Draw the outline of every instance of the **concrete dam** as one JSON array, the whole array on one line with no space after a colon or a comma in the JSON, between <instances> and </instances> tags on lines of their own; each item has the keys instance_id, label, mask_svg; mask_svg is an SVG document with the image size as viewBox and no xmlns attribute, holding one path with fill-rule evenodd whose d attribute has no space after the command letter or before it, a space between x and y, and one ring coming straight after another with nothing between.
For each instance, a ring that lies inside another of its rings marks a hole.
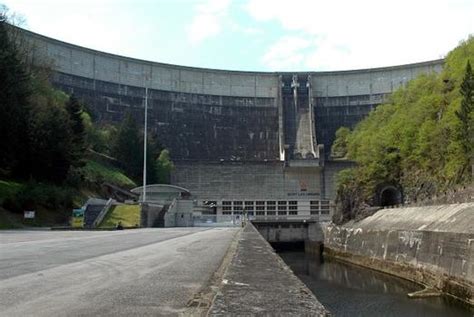
<instances>
[{"instance_id":1,"label":"concrete dam","mask_svg":"<svg viewBox=\"0 0 474 317\"><path fill-rule=\"evenodd\" d=\"M421 73L440 72L444 60L438 60L406 65L370 69L330 72L254 72L207 69L165 64L141 60L105 53L63 42L24 30L21 30L24 39L33 46L30 57L32 61L46 62L54 70L53 85L69 94L73 93L87 104L99 122L120 122L128 111L143 123L145 98L147 97L149 126L163 145L168 148L176 168L171 177L171 184L188 189L199 205L212 204L217 215L230 215L246 213L259 216L276 215L329 215L330 201L335 197L334 184L335 173L350 164L331 160L330 150L337 129L343 126L353 127L373 109L385 101L393 91Z\"/></svg>"},{"instance_id":2,"label":"concrete dam","mask_svg":"<svg viewBox=\"0 0 474 317\"><path fill-rule=\"evenodd\" d=\"M209 307L211 315L234 314L258 314L262 309L297 315L327 315L327 303L317 301L320 297L302 277L315 262L301 264L303 275L298 275L295 268L290 269L275 253L269 243L303 243L306 254L320 255L380 271L412 281L427 287L426 291L446 294L473 306L473 203L432 207L382 209L363 221L337 226L330 223L332 201L335 196L335 173L353 163L333 160L330 153L336 130L343 126L352 128L372 110L387 100L392 92L420 74L441 71L443 60L380 68L331 72L245 72L187 67L140 60L101 52L67 43L22 30L21 34L34 48L29 56L33 62L45 62L53 68L52 82L54 86L83 100L100 123L120 123L126 113L131 113L137 121L143 122L145 99L148 105L149 128L169 151L176 167L171 176L171 185L155 184L147 187L147 197L162 195L173 200L167 208L153 211L157 213L167 212L162 218L176 227L189 227L196 209L205 214L253 219L244 229L195 229L197 235L209 235L207 245L194 251L203 252L197 258L212 259L206 252L213 243L222 242L218 235L227 237L220 247L221 255L226 251L227 267L215 286L220 290ZM335 281L351 279L350 270L336 266L326 266L320 270ZM147 239L155 239L153 231L143 231ZM153 226L152 212L148 212L147 226ZM190 254L189 249L178 249L185 255ZM194 298L199 308L203 298ZM383 289L392 287L382 280ZM182 248L190 243L183 239ZM294 256L289 254L287 260L292 261ZM359 284L359 280L354 278L353 284ZM161 252L150 252L158 257Z\"/></svg>"}]
</instances>

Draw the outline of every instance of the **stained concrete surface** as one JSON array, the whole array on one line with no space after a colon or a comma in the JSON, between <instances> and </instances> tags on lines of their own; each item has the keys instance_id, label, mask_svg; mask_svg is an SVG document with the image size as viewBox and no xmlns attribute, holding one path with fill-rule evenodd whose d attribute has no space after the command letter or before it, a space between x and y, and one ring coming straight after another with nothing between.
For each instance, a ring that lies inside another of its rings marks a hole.
<instances>
[{"instance_id":1,"label":"stained concrete surface","mask_svg":"<svg viewBox=\"0 0 474 317\"><path fill-rule=\"evenodd\" d=\"M203 228L176 228L171 229L147 229L110 232L60 232L6 231L0 233L0 316L123 316L176 315L186 310L187 304L194 294L202 289L219 266L234 236L238 229L230 228L209 229Z\"/></svg>"},{"instance_id":2,"label":"stained concrete surface","mask_svg":"<svg viewBox=\"0 0 474 317\"><path fill-rule=\"evenodd\" d=\"M219 289L209 312L209 316L325 316L329 314L307 287L295 276L291 270L275 252L252 225L248 224L244 229L239 238L234 255L229 264L221 282L217 285Z\"/></svg>"},{"instance_id":3,"label":"stained concrete surface","mask_svg":"<svg viewBox=\"0 0 474 317\"><path fill-rule=\"evenodd\" d=\"M360 265L369 267L412 280L431 287L474 305L474 203L386 209L380 210L373 215L358 222L349 222L341 226L332 225L325 227L325 239L324 244L326 254Z\"/></svg>"}]
</instances>

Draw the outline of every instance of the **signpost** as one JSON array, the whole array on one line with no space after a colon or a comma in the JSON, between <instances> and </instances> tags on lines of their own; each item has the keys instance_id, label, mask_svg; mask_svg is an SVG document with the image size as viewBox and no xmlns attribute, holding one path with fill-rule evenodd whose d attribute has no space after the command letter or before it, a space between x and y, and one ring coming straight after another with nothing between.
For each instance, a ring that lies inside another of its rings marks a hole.
<instances>
[{"instance_id":1,"label":"signpost","mask_svg":"<svg viewBox=\"0 0 474 317\"><path fill-rule=\"evenodd\" d=\"M83 228L84 224L84 209L80 208L78 209L73 209L73 211L71 225L74 228Z\"/></svg>"},{"instance_id":2,"label":"signpost","mask_svg":"<svg viewBox=\"0 0 474 317\"><path fill-rule=\"evenodd\" d=\"M25 209L24 214L24 219L34 219L35 217L35 211L26 211Z\"/></svg>"}]
</instances>

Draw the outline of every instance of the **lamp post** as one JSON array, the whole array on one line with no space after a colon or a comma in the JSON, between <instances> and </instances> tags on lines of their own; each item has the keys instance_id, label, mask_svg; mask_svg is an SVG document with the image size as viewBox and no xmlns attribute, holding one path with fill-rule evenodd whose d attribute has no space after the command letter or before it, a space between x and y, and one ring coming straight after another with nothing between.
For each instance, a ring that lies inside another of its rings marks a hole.
<instances>
[{"instance_id":1,"label":"lamp post","mask_svg":"<svg viewBox=\"0 0 474 317\"><path fill-rule=\"evenodd\" d=\"M146 202L146 180L147 160L147 115L148 95L148 87L145 87L145 101L144 128L144 150L143 171L143 183L142 190L143 188L142 197L142 204Z\"/></svg>"}]
</instances>

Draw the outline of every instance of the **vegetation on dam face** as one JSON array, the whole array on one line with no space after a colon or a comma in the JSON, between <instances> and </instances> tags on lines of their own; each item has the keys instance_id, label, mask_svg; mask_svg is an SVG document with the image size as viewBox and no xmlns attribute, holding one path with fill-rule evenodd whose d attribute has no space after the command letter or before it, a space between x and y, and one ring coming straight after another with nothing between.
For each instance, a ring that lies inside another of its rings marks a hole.
<instances>
[{"instance_id":1,"label":"vegetation on dam face","mask_svg":"<svg viewBox=\"0 0 474 317\"><path fill-rule=\"evenodd\" d=\"M131 188L139 184L142 176L143 152L143 132L139 124L129 115L120 126L98 125L82 101L52 87L50 83L52 72L48 65L27 58L29 50L35 49L17 40L14 30L8 23L8 15L4 12L0 12L0 188L0 228L5 227L21 226L22 210L36 210L40 222L27 225L64 224L67 220L73 207L79 207L90 196L99 197L105 194L101 185L105 182L124 188ZM169 158L169 154L152 135L149 139L147 160L148 170L147 178L149 182L167 182L169 173L173 166Z\"/></svg>"},{"instance_id":2,"label":"vegetation on dam face","mask_svg":"<svg viewBox=\"0 0 474 317\"><path fill-rule=\"evenodd\" d=\"M474 38L471 36L447 55L442 73L422 74L391 95L387 103L378 107L373 111L351 131L346 128L339 129L332 150L333 156L344 157L357 162L357 168L340 171L338 178L338 212L335 218L338 222L363 216L368 206L374 204L374 198L381 185L390 184L402 190L405 201L413 202L446 190L451 187L472 183L472 170L474 146L474 76L470 65L474 62Z\"/></svg>"}]
</instances>

